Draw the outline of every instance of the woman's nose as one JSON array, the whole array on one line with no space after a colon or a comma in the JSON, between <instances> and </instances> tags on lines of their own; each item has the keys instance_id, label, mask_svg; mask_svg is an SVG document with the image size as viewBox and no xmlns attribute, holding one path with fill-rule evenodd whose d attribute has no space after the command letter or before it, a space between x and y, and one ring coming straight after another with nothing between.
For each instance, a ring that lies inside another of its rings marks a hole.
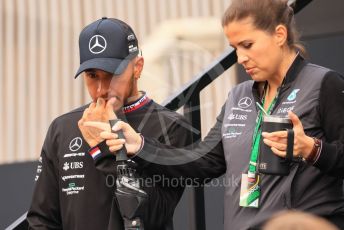
<instances>
[{"instance_id":1,"label":"woman's nose","mask_svg":"<svg viewBox=\"0 0 344 230\"><path fill-rule=\"evenodd\" d=\"M237 60L239 64L242 64L248 61L248 57L245 55L237 52Z\"/></svg>"}]
</instances>

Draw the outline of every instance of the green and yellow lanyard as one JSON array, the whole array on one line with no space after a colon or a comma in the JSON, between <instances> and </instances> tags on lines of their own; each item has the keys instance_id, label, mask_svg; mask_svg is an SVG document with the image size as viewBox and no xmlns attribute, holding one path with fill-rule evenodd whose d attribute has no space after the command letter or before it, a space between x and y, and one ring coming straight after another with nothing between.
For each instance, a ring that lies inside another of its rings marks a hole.
<instances>
[{"instance_id":1,"label":"green and yellow lanyard","mask_svg":"<svg viewBox=\"0 0 344 230\"><path fill-rule=\"evenodd\" d=\"M253 184L255 186L259 186L259 176L257 172L257 164L259 153L259 149L261 137L262 130L261 129L261 125L263 114L261 110L259 110L253 135L252 142L251 153L248 172L247 176L248 178L248 182L249 184ZM249 205L260 197L260 189L256 189L251 193L249 193L247 200L247 204ZM279 90L278 90L276 95L273 100L269 106L267 110L267 114L270 114L277 101ZM262 103L263 108L264 106L265 100L265 96L266 94L264 92Z\"/></svg>"}]
</instances>

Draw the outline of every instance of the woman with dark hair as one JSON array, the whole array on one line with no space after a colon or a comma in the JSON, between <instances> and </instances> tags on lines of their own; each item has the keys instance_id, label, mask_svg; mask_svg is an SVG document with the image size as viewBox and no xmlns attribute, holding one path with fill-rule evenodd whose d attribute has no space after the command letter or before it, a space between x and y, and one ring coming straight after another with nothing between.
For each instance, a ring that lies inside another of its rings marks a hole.
<instances>
[{"instance_id":1,"label":"woman with dark hair","mask_svg":"<svg viewBox=\"0 0 344 230\"><path fill-rule=\"evenodd\" d=\"M252 80L241 83L231 90L216 123L205 138L194 150L178 149L162 145L151 139L140 136L127 123L121 122L111 128L116 131L122 129L126 139L116 139L117 135L109 132L109 126L102 134L113 153L125 144L130 155L135 155L132 159L137 162L140 168L150 173L162 173L171 177L180 177L208 179L224 174L227 179L235 178L242 182L226 187L224 205L224 221L225 229L251 229L258 228L275 212L283 210L294 209L312 213L325 218L344 230L344 200L343 187L344 165L344 79L342 75L329 69L309 63L304 58L304 49L299 43L294 23L293 9L288 6L287 0L233 0L223 17L222 24L229 43L236 50L238 61L245 69L247 74L251 76ZM271 115L288 116L293 123L294 139L293 155L295 159L290 166L290 173L286 176L261 174L257 169L259 154L259 145L267 144L277 156L285 157L287 146L287 131L267 133L261 131L262 111L256 106L257 102ZM180 160L180 156L188 157L196 155L200 157L189 162ZM165 165L160 161L164 156L166 160ZM100 127L99 124L88 124ZM241 104L245 100L245 105Z\"/></svg>"}]
</instances>

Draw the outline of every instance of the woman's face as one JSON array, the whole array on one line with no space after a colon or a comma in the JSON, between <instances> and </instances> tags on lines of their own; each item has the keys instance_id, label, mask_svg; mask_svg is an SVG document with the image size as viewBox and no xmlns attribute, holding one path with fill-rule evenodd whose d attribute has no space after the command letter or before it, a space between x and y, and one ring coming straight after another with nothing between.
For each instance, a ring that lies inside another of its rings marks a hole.
<instances>
[{"instance_id":1,"label":"woman's face","mask_svg":"<svg viewBox=\"0 0 344 230\"><path fill-rule=\"evenodd\" d=\"M282 35L278 32L269 33L255 28L250 17L240 20L231 22L224 27L224 32L230 44L236 51L238 58L238 63L242 65L253 80L258 81L274 80L281 77L281 66L283 59L283 45L285 42L285 38L281 37Z\"/></svg>"}]
</instances>

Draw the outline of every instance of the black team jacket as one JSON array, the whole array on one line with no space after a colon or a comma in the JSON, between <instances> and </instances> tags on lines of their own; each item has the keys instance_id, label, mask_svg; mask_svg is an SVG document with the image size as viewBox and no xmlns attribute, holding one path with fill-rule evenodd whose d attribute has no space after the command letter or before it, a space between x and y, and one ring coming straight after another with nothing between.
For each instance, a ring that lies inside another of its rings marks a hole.
<instances>
[{"instance_id":1,"label":"black team jacket","mask_svg":"<svg viewBox=\"0 0 344 230\"><path fill-rule=\"evenodd\" d=\"M29 229L69 229L73 230L116 229L123 229L123 221L119 212L114 196L116 174L115 163L115 156L111 154L104 142L98 146L100 150L94 160L90 152L90 148L82 136L77 124L87 105L59 117L53 121L46 136L39 161L33 198L27 217L29 224ZM144 94L140 99L124 107L124 113L119 115L123 120L128 122L137 131L160 142L179 147L191 144L191 136L190 127L183 117L175 112L170 111L154 102ZM144 209L145 214L144 221L145 229L152 230L168 230L173 229L173 216L174 210L183 192L183 186L179 185L175 187L167 186L157 183L153 183L144 188L149 197ZM147 178L142 172L138 172L142 178Z\"/></svg>"}]
</instances>

